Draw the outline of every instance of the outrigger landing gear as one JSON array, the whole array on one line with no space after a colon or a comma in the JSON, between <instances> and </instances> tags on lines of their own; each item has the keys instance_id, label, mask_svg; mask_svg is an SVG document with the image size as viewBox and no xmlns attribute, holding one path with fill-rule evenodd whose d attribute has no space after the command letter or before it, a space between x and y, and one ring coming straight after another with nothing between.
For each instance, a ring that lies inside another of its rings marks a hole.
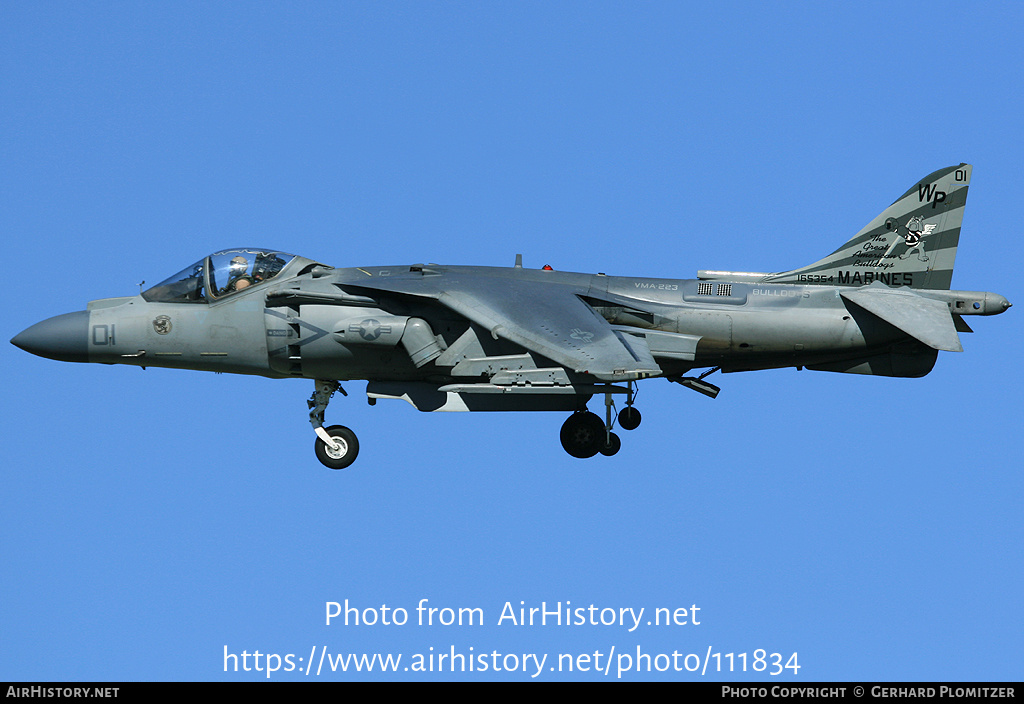
<instances>
[{"instance_id":1,"label":"outrigger landing gear","mask_svg":"<svg viewBox=\"0 0 1024 704\"><path fill-rule=\"evenodd\" d=\"M310 422L317 436L315 443L315 453L320 462L329 468L337 470L346 468L354 462L358 454L359 447L356 435L348 428L339 424L325 429L323 425L325 411L330 399L336 391L341 391L343 395L348 395L337 381L329 380L315 380L315 392L308 401Z\"/></svg>"},{"instance_id":2,"label":"outrigger landing gear","mask_svg":"<svg viewBox=\"0 0 1024 704\"><path fill-rule=\"evenodd\" d=\"M642 418L641 414L633 405L634 394L633 391L633 382L628 382L628 387L626 405L618 414L618 422L620 427L625 430L634 430L640 425Z\"/></svg>"}]
</instances>

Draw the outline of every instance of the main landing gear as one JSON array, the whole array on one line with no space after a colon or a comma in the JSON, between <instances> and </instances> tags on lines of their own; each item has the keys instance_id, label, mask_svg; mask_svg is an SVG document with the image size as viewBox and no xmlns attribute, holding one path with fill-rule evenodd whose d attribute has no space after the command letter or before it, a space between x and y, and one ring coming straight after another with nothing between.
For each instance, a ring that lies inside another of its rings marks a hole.
<instances>
[{"instance_id":1,"label":"main landing gear","mask_svg":"<svg viewBox=\"0 0 1024 704\"><path fill-rule=\"evenodd\" d=\"M335 425L327 428L323 427L324 413L329 402L334 393L340 390L343 395L348 395L337 381L316 380L314 393L308 402L310 421L317 436L315 443L315 453L320 462L330 469L340 470L348 467L354 462L358 454L359 446L355 433L345 426Z\"/></svg>"},{"instance_id":2,"label":"main landing gear","mask_svg":"<svg viewBox=\"0 0 1024 704\"><path fill-rule=\"evenodd\" d=\"M583 459L592 457L599 453L606 456L615 455L621 447L621 441L618 435L613 432L612 391L607 391L605 395L605 417L603 421L598 415L584 409L574 413L563 423L560 433L561 444L567 453L574 457ZM641 424L641 413L632 406L634 395L632 381L628 385L626 405L617 415L618 425L625 430L634 430ZM621 386L617 392L622 393Z\"/></svg>"}]
</instances>

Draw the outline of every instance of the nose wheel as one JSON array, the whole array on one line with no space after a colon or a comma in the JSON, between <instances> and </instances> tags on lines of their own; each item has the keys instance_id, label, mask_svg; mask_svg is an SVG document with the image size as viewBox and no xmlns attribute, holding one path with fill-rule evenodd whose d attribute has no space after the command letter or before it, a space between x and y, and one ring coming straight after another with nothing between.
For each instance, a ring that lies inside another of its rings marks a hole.
<instances>
[{"instance_id":1,"label":"nose wheel","mask_svg":"<svg viewBox=\"0 0 1024 704\"><path fill-rule=\"evenodd\" d=\"M350 429L341 425L336 425L323 428L324 414L327 406L334 393L340 390L343 395L348 395L336 380L316 380L314 393L308 402L310 422L317 436L315 443L315 453L319 461L326 467L336 470L347 468L354 462L358 454L359 446L355 433Z\"/></svg>"},{"instance_id":2,"label":"nose wheel","mask_svg":"<svg viewBox=\"0 0 1024 704\"><path fill-rule=\"evenodd\" d=\"M354 462L358 454L359 446L355 433L345 426L337 425L324 429L325 433L331 441L330 445L319 436L315 441L315 453L320 462L330 469L338 470L346 468Z\"/></svg>"}]
</instances>

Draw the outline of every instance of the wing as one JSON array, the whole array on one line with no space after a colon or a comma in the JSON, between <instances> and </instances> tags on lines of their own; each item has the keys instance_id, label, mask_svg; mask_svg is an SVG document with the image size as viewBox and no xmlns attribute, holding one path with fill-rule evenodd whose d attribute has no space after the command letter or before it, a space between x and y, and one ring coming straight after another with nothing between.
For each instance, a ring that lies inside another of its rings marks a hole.
<instances>
[{"instance_id":1,"label":"wing","mask_svg":"<svg viewBox=\"0 0 1024 704\"><path fill-rule=\"evenodd\" d=\"M545 357L574 372L590 374L603 381L624 381L660 375L661 369L654 360L644 339L612 328L607 321L579 298L588 292L585 287L565 283L537 281L511 273L492 276L476 273L427 271L361 280L356 283L339 284L345 289L394 293L432 299L471 321L489 330L495 338L504 338Z\"/></svg>"}]
</instances>

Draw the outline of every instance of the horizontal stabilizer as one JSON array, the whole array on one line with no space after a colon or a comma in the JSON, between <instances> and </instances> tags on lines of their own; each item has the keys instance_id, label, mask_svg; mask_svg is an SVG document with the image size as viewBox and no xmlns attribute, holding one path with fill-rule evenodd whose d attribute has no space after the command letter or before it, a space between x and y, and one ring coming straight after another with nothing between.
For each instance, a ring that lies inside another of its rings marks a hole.
<instances>
[{"instance_id":1,"label":"horizontal stabilizer","mask_svg":"<svg viewBox=\"0 0 1024 704\"><path fill-rule=\"evenodd\" d=\"M952 315L946 303L903 290L894 290L879 286L869 286L860 288L840 291L840 295L933 349L958 352L963 351Z\"/></svg>"}]
</instances>

